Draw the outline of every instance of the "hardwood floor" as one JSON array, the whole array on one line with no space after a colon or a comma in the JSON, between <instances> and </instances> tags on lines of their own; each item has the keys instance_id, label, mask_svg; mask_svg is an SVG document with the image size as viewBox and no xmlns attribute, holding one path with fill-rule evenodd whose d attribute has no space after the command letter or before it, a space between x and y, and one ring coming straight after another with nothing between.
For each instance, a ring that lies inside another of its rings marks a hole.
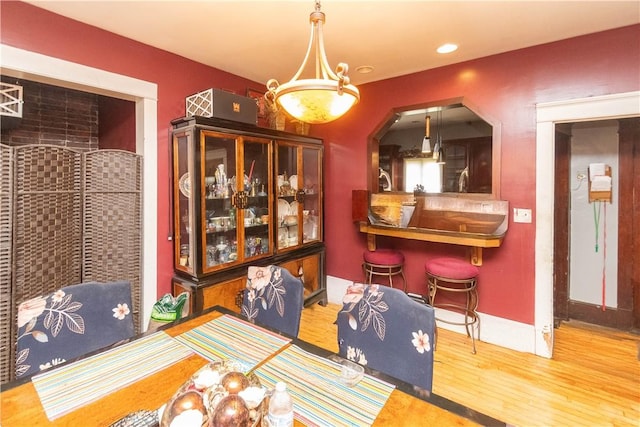
<instances>
[{"instance_id":1,"label":"hardwood floor","mask_svg":"<svg viewBox=\"0 0 640 427\"><path fill-rule=\"evenodd\" d=\"M433 392L510 424L520 426L640 426L640 336L620 332L576 322L569 322L561 325L555 332L554 358L550 359L511 350L477 341L477 355L470 354L470 340L466 336L442 329L438 330L438 344L435 355ZM337 353L337 330L334 321L341 306L329 304L325 307L314 305L303 310L299 338ZM412 414L411 420L419 420L419 414Z\"/></svg>"}]
</instances>

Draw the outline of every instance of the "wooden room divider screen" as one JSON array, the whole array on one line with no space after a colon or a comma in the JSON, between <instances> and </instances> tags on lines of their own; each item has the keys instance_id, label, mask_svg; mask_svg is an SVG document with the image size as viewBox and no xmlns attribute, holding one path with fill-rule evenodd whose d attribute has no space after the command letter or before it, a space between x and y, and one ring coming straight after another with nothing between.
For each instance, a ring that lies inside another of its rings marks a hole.
<instances>
[{"instance_id":1,"label":"wooden room divider screen","mask_svg":"<svg viewBox=\"0 0 640 427\"><path fill-rule=\"evenodd\" d=\"M140 332L142 215L142 158L138 154L117 150L79 151L58 146L38 145L14 146L0 145L1 162L0 207L0 381L5 382L14 378L17 306L23 301L71 284L92 281L106 282L126 279L131 282L134 321L136 332Z\"/></svg>"}]
</instances>

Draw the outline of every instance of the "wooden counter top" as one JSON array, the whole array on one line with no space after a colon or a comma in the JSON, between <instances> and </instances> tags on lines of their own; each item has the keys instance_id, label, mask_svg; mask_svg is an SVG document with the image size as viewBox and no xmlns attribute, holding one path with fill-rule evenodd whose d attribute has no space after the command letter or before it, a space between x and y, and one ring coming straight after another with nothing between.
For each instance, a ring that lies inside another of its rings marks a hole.
<instances>
[{"instance_id":1,"label":"wooden counter top","mask_svg":"<svg viewBox=\"0 0 640 427\"><path fill-rule=\"evenodd\" d=\"M454 244L470 247L470 262L474 265L478 266L482 265L482 248L495 248L500 246L504 237L505 233L494 235L484 235L471 233L409 227L404 228L380 225L372 225L366 222L359 222L359 231L367 234L367 245L369 250L374 251L376 248L376 235L416 240L432 242Z\"/></svg>"},{"instance_id":2,"label":"wooden counter top","mask_svg":"<svg viewBox=\"0 0 640 427\"><path fill-rule=\"evenodd\" d=\"M409 227L404 228L380 225L372 225L362 221L359 225L360 232L370 234L433 242L453 244L483 248L491 248L500 246L504 237L504 233L499 235L488 235L432 229Z\"/></svg>"},{"instance_id":3,"label":"wooden counter top","mask_svg":"<svg viewBox=\"0 0 640 427\"><path fill-rule=\"evenodd\" d=\"M375 218L359 222L359 231L367 234L368 250L376 250L376 236L383 236L466 246L470 248L472 265L482 265L482 248L495 248L501 246L508 227L508 203L503 201L481 200L445 197L416 197L414 206L407 195L377 195L372 196L369 208ZM405 209L409 209L410 219L408 214L404 223L402 219Z\"/></svg>"}]
</instances>

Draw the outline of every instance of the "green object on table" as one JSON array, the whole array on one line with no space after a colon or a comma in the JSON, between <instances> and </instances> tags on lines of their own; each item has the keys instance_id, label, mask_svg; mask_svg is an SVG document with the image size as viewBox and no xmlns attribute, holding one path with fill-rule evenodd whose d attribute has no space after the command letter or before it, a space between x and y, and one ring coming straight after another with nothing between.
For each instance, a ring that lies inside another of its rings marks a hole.
<instances>
[{"instance_id":1,"label":"green object on table","mask_svg":"<svg viewBox=\"0 0 640 427\"><path fill-rule=\"evenodd\" d=\"M188 300L188 292L184 292L175 297L168 293L164 295L161 299L154 303L152 310L148 329L154 329L165 324L170 323L183 317L188 314L188 305L186 304Z\"/></svg>"}]
</instances>

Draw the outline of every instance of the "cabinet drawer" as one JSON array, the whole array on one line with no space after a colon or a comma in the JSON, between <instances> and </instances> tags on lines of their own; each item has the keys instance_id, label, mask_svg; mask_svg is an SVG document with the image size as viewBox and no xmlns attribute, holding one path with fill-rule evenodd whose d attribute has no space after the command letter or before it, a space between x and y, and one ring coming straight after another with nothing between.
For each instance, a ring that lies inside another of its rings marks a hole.
<instances>
[{"instance_id":1,"label":"cabinet drawer","mask_svg":"<svg viewBox=\"0 0 640 427\"><path fill-rule=\"evenodd\" d=\"M172 295L176 296L183 292L189 292L189 314L198 313L210 307L218 305L239 313L241 304L241 293L246 284L246 275L225 281L202 286L197 286L185 279L175 277L172 281Z\"/></svg>"},{"instance_id":2,"label":"cabinet drawer","mask_svg":"<svg viewBox=\"0 0 640 427\"><path fill-rule=\"evenodd\" d=\"M242 277L215 284L205 288L201 289L202 294L203 308L204 309L217 305L219 305L238 313L242 310L237 304L236 299L238 295L246 286L246 276L242 276Z\"/></svg>"}]
</instances>

